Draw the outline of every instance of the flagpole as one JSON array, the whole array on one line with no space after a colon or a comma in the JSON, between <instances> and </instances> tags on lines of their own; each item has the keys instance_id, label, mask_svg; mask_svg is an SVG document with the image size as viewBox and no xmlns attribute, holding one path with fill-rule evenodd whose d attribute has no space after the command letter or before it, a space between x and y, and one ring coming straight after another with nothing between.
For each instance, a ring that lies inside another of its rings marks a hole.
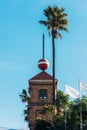
<instances>
[{"instance_id":1,"label":"flagpole","mask_svg":"<svg viewBox=\"0 0 87 130\"><path fill-rule=\"evenodd\" d=\"M67 130L67 125L66 127L67 121L67 116L66 107L65 109L65 130Z\"/></svg>"},{"instance_id":2,"label":"flagpole","mask_svg":"<svg viewBox=\"0 0 87 130\"><path fill-rule=\"evenodd\" d=\"M77 99L75 98L79 98L79 91L73 88L66 84L66 88L65 86L66 90L66 94L70 96L72 96L70 97ZM66 121L66 120L65 119L65 121ZM66 126L66 128L67 128L67 127ZM81 128L81 130L82 130L82 129Z\"/></svg>"},{"instance_id":3,"label":"flagpole","mask_svg":"<svg viewBox=\"0 0 87 130\"><path fill-rule=\"evenodd\" d=\"M80 129L81 130L83 130L83 126L82 121L83 123L82 118L82 106L80 102ZM79 78L78 80L78 84L80 96L80 100L81 102L81 90L79 82Z\"/></svg>"},{"instance_id":4,"label":"flagpole","mask_svg":"<svg viewBox=\"0 0 87 130\"><path fill-rule=\"evenodd\" d=\"M64 111L65 115L65 130L67 130L67 112L66 103L65 106L64 110L65 112ZM66 93L66 82L65 84L65 95Z\"/></svg>"}]
</instances>

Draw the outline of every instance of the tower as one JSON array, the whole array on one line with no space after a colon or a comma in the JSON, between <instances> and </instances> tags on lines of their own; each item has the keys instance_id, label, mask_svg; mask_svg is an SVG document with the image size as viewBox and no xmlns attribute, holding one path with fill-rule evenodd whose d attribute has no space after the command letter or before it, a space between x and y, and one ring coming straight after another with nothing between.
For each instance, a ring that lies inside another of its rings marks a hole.
<instances>
[{"instance_id":1,"label":"tower","mask_svg":"<svg viewBox=\"0 0 87 130\"><path fill-rule=\"evenodd\" d=\"M29 88L30 95L29 104L29 118L30 130L34 130L35 124L35 120L39 118L42 119L44 119L45 118L42 112L43 110L43 105L47 105L45 104L49 105L51 104L52 106L53 102L53 77L49 74L46 72L44 71L49 67L49 63L48 60L44 59L44 56L42 59L38 61L38 66L41 70L41 72L40 73L36 75L32 78L28 80ZM59 80L55 79L55 91L56 93L58 82L58 81Z\"/></svg>"}]
</instances>

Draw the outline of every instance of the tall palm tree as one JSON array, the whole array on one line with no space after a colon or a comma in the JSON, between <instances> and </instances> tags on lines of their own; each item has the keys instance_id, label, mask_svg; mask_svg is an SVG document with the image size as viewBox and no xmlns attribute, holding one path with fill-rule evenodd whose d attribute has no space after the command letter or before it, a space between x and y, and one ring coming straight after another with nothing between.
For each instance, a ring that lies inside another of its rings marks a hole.
<instances>
[{"instance_id":1,"label":"tall palm tree","mask_svg":"<svg viewBox=\"0 0 87 130\"><path fill-rule=\"evenodd\" d=\"M59 8L56 6L52 6L54 7L47 6L49 7L44 10L44 14L46 17L46 21L41 20L40 22L39 20L39 22L47 27L49 34L51 33L52 38L52 42L53 54L52 53L53 57L52 55L53 63L53 70L52 68L53 76L53 104L55 104L55 39L60 38L58 37L62 38L62 36L60 32L60 31L64 30L64 31L68 32L68 29L66 27L68 24L68 22L66 18L67 18L67 14L65 13L64 12L64 8Z\"/></svg>"}]
</instances>

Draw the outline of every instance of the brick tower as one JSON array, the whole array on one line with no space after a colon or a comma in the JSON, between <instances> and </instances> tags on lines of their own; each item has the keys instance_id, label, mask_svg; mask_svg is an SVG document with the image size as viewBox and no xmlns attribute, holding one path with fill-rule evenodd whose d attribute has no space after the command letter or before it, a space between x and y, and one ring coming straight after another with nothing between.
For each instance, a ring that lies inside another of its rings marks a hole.
<instances>
[{"instance_id":1,"label":"brick tower","mask_svg":"<svg viewBox=\"0 0 87 130\"><path fill-rule=\"evenodd\" d=\"M53 102L53 77L47 73L43 71L41 72L32 78L28 81L29 85L30 96L29 105L30 106L29 113L29 118L30 130L34 130L35 125L35 121L37 118L44 119L44 115L40 112L43 110L43 105L48 104L52 104ZM58 82L56 79L55 81L55 93L57 89L57 87Z\"/></svg>"},{"instance_id":2,"label":"brick tower","mask_svg":"<svg viewBox=\"0 0 87 130\"><path fill-rule=\"evenodd\" d=\"M35 122L37 118L44 119L45 119L45 117L42 111L43 111L43 106L47 104L48 105L53 104L53 98L54 100L53 93L53 77L49 74L44 71L49 67L49 64L48 59L47 61L44 57L44 33L43 36L43 57L40 61L39 59L38 66L40 70L41 68L42 72L41 72L29 80L28 79L29 87L30 96L29 103L29 120L30 130L34 130L35 124ZM56 93L57 88L58 80L55 79L55 95Z\"/></svg>"}]
</instances>

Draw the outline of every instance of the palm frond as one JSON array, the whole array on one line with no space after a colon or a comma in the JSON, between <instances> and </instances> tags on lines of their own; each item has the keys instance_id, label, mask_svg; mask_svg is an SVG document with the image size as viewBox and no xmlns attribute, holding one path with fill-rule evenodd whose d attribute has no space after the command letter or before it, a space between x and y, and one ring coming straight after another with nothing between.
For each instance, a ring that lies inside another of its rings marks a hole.
<instances>
[{"instance_id":1,"label":"palm frond","mask_svg":"<svg viewBox=\"0 0 87 130\"><path fill-rule=\"evenodd\" d=\"M52 29L60 30L60 31L64 30L64 31L68 32L68 29L65 27L68 25L67 14L63 11L66 9L62 8L58 8L57 6L52 6L54 7L47 6L49 7L44 10L44 15L46 16L47 20L45 21L41 20L43 21L40 21L38 22L46 26L48 30L48 31L50 35L50 31L52 31ZM56 34L55 37L56 39L58 35L61 39L61 35L59 33L59 36L56 32L57 36Z\"/></svg>"},{"instance_id":2,"label":"palm frond","mask_svg":"<svg viewBox=\"0 0 87 130\"><path fill-rule=\"evenodd\" d=\"M29 97L26 90L24 89L23 89L21 94L19 95L23 103L24 102L28 102L29 101Z\"/></svg>"},{"instance_id":3,"label":"palm frond","mask_svg":"<svg viewBox=\"0 0 87 130\"><path fill-rule=\"evenodd\" d=\"M60 25L59 30L63 30L67 32L68 32L68 30L65 26L61 26Z\"/></svg>"},{"instance_id":4,"label":"palm frond","mask_svg":"<svg viewBox=\"0 0 87 130\"><path fill-rule=\"evenodd\" d=\"M63 30L67 32L68 32L68 29L64 27Z\"/></svg>"},{"instance_id":5,"label":"palm frond","mask_svg":"<svg viewBox=\"0 0 87 130\"><path fill-rule=\"evenodd\" d=\"M39 21L39 23L44 25L47 26L48 24L48 22L46 21Z\"/></svg>"},{"instance_id":6,"label":"palm frond","mask_svg":"<svg viewBox=\"0 0 87 130\"><path fill-rule=\"evenodd\" d=\"M62 35L59 33L58 32L58 36L62 39Z\"/></svg>"},{"instance_id":7,"label":"palm frond","mask_svg":"<svg viewBox=\"0 0 87 130\"><path fill-rule=\"evenodd\" d=\"M27 95L27 91L24 89L23 88L22 93L23 95Z\"/></svg>"}]
</instances>

